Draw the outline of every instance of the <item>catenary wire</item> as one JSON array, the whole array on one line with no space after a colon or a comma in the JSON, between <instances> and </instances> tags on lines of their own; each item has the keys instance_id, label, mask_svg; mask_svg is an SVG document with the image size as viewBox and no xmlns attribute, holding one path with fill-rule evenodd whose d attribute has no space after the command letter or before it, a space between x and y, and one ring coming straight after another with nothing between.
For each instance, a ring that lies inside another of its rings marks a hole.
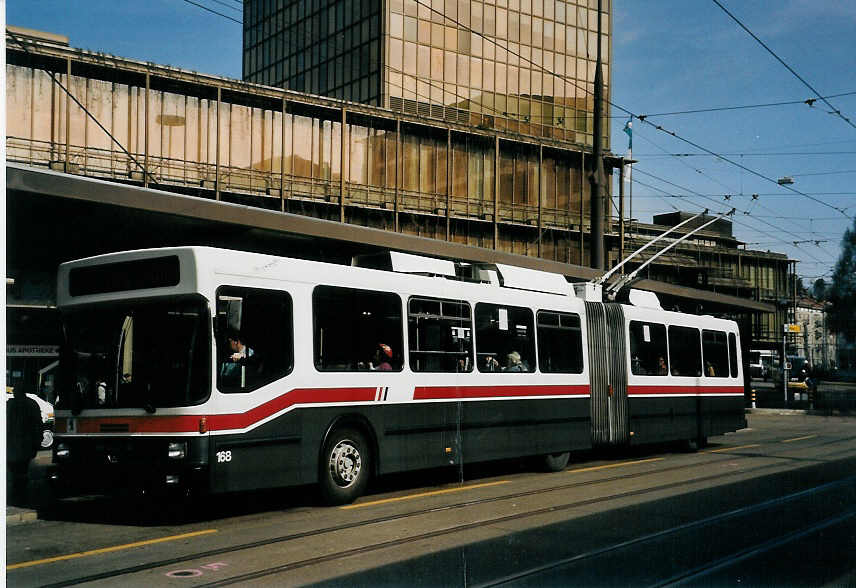
<instances>
[{"instance_id":1,"label":"catenary wire","mask_svg":"<svg viewBox=\"0 0 856 588\"><path fill-rule=\"evenodd\" d=\"M475 34L534 66L540 70L570 83L578 89L588 94L588 90L579 86L576 80L550 71L546 68L498 43L496 39L491 38L465 25L458 20L447 16L442 12L425 3L424 0L414 0L416 4L420 5L446 19L462 29L467 30ZM778 185L777 180L745 166L700 145L646 119L641 119L643 123L653 126L654 128L690 145L699 150L705 152L764 180ZM837 211L848 218L853 218L840 209L832 205L786 185L784 188L801 195L824 206ZM610 100L605 100L608 104L634 118L639 118L636 114Z\"/></svg>"},{"instance_id":2,"label":"catenary wire","mask_svg":"<svg viewBox=\"0 0 856 588\"><path fill-rule=\"evenodd\" d=\"M209 12L227 19L238 24L244 25L242 21L220 12L193 1L194 0L182 0L185 2L192 5Z\"/></svg>"},{"instance_id":3,"label":"catenary wire","mask_svg":"<svg viewBox=\"0 0 856 588\"><path fill-rule=\"evenodd\" d=\"M528 62L548 74L569 82L578 89L588 94L588 90L579 86L574 79L551 72L542 66L502 45L497 41L465 25L458 20L450 17L419 0L414 0L419 4L449 21L455 23L458 27L476 34L520 59ZM703 151L708 155L721 159L746 171L771 182L777 182L772 178L770 178L736 162L731 161L721 154L716 153L681 137L675 133L667 130L646 120L646 116L653 115L635 115L628 110L608 100L609 104L627 114L653 126L658 130L665 132L680 140L684 141ZM797 194L814 201L822 205L833 209L850 218L843 209L834 206L819 199L788 186L783 187ZM240 21L196 3L191 0L184 1L240 24ZM504 114L493 108L489 108L494 114ZM839 95L847 95L852 94L848 92ZM411 75L402 73L404 75Z\"/></svg>"},{"instance_id":4,"label":"catenary wire","mask_svg":"<svg viewBox=\"0 0 856 588\"><path fill-rule=\"evenodd\" d=\"M768 46L732 13L718 0L711 0L747 33L754 39L795 77L814 93L821 100L831 109L833 114L839 117L856 130L856 125L848 118L843 115L840 110L834 107L825 97L800 75Z\"/></svg>"},{"instance_id":5,"label":"catenary wire","mask_svg":"<svg viewBox=\"0 0 856 588\"><path fill-rule=\"evenodd\" d=\"M579 86L576 80L550 71L542 66L502 45L497 41L465 25L458 20L450 17L419 0L415 0L416 3L437 14L446 20L454 23L460 28L474 33L520 59L529 63L548 74L569 82L575 87L588 95L588 90ZM641 118L625 108L610 101L606 101L612 106L631 116L631 118L639 118L644 123L651 125L657 130L664 132L712 156L722 160L760 178L778 184L777 180L766 176L726 157L702 146L660 126L650 122L645 118ZM784 188L819 204L837 211L847 218L853 218L845 210L834 206L824 201L786 185ZM233 21L240 23L241 22L228 16L198 4L190 0L183 0L186 2ZM497 109L489 109L496 113Z\"/></svg>"},{"instance_id":6,"label":"catenary wire","mask_svg":"<svg viewBox=\"0 0 856 588\"><path fill-rule=\"evenodd\" d=\"M683 160L678 160L684 165L710 179L721 186L723 186L731 192L736 192L727 186L701 171L691 166ZM656 148L665 151L662 147L655 142L642 135L641 138L652 145ZM702 197L713 202L718 202L715 197L704 196L692 190L688 190L697 196ZM762 204L757 204L763 209L774 214L776 212L771 210ZM745 215L750 215L752 206L750 206L750 210L742 211ZM759 218L758 215L752 214L753 218ZM757 203L757 200L753 199L752 203ZM671 184L676 187L680 187L675 184ZM643 169L642 173L646 173ZM651 175L650 173L645 175ZM773 226L768 223L764 223ZM784 239L782 243L785 243ZM663 180L659 178L658 179Z\"/></svg>"},{"instance_id":7,"label":"catenary wire","mask_svg":"<svg viewBox=\"0 0 856 588\"><path fill-rule=\"evenodd\" d=\"M742 222L732 217L732 223L743 226L774 239L778 238L784 245L799 247L792 242L794 241L788 241L777 237L777 236ZM693 192L686 188L675 183L650 173L637 169L635 171L664 183L686 191ZM784 231L779 227L762 219L756 219L761 223L781 232L789 235L799 240L801 236L788 231ZM702 196L702 198L718 205L722 206L724 202L711 198ZM708 206L701 205L688 198L684 200L701 208L708 208ZM821 261L803 249L799 249L816 261Z\"/></svg>"},{"instance_id":8,"label":"catenary wire","mask_svg":"<svg viewBox=\"0 0 856 588\"><path fill-rule=\"evenodd\" d=\"M792 105L808 104L810 106L817 99L809 99L805 100L793 100L759 104L743 105L704 108L679 111L642 114L638 118L681 115L739 110L754 109ZM856 91L852 91L821 97L824 98L833 98L847 96L856 95Z\"/></svg>"},{"instance_id":9,"label":"catenary wire","mask_svg":"<svg viewBox=\"0 0 856 588\"><path fill-rule=\"evenodd\" d=\"M231 10L241 13L243 8L239 8L227 3L222 0L208 0L210 1L225 7Z\"/></svg>"}]
</instances>

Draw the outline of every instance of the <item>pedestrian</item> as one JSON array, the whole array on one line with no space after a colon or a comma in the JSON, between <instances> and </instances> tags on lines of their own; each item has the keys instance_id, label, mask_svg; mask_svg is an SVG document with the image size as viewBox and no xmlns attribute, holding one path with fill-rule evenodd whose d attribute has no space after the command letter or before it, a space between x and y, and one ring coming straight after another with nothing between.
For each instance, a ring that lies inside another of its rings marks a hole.
<instances>
[{"instance_id":1,"label":"pedestrian","mask_svg":"<svg viewBox=\"0 0 856 588\"><path fill-rule=\"evenodd\" d=\"M30 462L36 455L40 447L42 435L42 425L41 412L35 400L27 397L23 385L15 386L12 398L6 401L7 419L7 486L8 504L23 506L27 504L28 469ZM11 489L9 482L11 476Z\"/></svg>"}]
</instances>

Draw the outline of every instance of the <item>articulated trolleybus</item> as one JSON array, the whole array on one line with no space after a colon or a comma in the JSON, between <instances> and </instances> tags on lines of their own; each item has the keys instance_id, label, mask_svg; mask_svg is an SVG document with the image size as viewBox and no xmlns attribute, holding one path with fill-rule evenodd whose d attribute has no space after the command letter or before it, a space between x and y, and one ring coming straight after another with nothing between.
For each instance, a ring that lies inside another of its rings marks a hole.
<instances>
[{"instance_id":1,"label":"articulated trolleybus","mask_svg":"<svg viewBox=\"0 0 856 588\"><path fill-rule=\"evenodd\" d=\"M54 457L57 487L66 491L175 488L222 492L318 483L326 503L347 503L362 494L371 476L464 463L535 456L551 471L565 468L570 452L595 447L682 440L695 442L745 426L742 364L737 324L729 320L664 311L653 294L633 290L628 304L606 303L590 284L570 284L563 276L498 264L484 267L395 253L359 258L348 266L203 247L182 247L117 253L61 264L58 279L58 300L64 327Z\"/></svg>"}]
</instances>

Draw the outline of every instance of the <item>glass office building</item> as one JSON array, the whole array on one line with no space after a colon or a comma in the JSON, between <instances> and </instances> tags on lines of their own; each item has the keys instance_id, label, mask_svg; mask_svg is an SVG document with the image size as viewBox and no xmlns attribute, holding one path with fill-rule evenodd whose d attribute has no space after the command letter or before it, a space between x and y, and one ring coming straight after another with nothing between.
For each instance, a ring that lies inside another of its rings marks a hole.
<instances>
[{"instance_id":1,"label":"glass office building","mask_svg":"<svg viewBox=\"0 0 856 588\"><path fill-rule=\"evenodd\" d=\"M245 0L244 37L244 80L384 107L400 112L539 137L548 137L584 146L592 144L593 81L597 51L597 0ZM608 104L611 54L611 0L602 0L602 57L606 100ZM604 144L608 146L608 125L604 125Z\"/></svg>"},{"instance_id":2,"label":"glass office building","mask_svg":"<svg viewBox=\"0 0 856 588\"><path fill-rule=\"evenodd\" d=\"M525 134L497 126L478 125L322 97L77 49L55 41L33 38L26 47L6 39L6 160L100 179L285 212L583 266L590 264L590 147L570 140ZM783 254L747 250L730 234L717 234L713 229L684 242L650 269L649 277L776 304L789 296L789 260ZM756 313L752 326L753 338L769 348L781 343L781 325L788 310L782 305L775 314ZM631 251L665 228L661 225L641 225L634 220L624 251ZM606 254L610 267L618 257L618 235L608 199L603 202L607 219ZM673 226L678 218L657 220Z\"/></svg>"}]
</instances>

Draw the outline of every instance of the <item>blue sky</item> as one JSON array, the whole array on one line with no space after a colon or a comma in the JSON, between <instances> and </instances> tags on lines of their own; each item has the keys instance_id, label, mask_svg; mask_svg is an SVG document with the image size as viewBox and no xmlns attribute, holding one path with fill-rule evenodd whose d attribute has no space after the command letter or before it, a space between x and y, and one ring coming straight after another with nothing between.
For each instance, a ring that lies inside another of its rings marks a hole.
<instances>
[{"instance_id":1,"label":"blue sky","mask_svg":"<svg viewBox=\"0 0 856 588\"><path fill-rule=\"evenodd\" d=\"M732 164L706 154L692 145L640 121L634 121L634 158L638 160L633 178L633 217L648 223L653 214L679 209L698 213L705 206L716 212L736 207L734 233L751 248L782 252L800 261L796 269L808 286L817 276L829 276L839 254L841 238L856 212L856 130L821 102L679 115L653 115L691 110L800 101L818 97L711 0L614 0L612 103L623 108L707 150L725 156ZM241 25L181 0L111 1L7 0L7 24L66 34L72 46L229 77L241 77ZM845 94L828 101L856 125L856 3L851 0L719 0L738 19L822 96ZM627 136L621 131L629 117L615 106L612 110L612 151L621 155L627 148ZM240 3L235 0L193 0L240 21ZM791 175L798 195L768 180Z\"/></svg>"}]
</instances>

